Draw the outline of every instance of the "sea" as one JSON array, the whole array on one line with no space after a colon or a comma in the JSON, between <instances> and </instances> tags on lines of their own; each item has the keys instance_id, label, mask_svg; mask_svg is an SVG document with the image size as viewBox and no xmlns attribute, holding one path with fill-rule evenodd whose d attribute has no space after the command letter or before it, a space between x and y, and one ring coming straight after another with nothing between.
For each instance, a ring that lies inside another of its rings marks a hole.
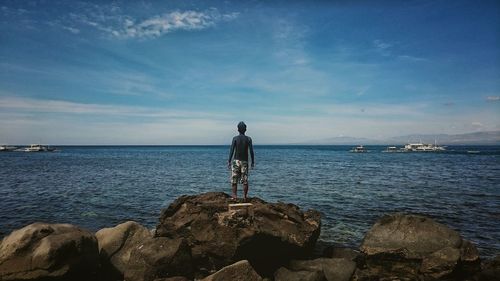
<instances>
[{"instance_id":1,"label":"sea","mask_svg":"<svg viewBox=\"0 0 500 281\"><path fill-rule=\"evenodd\" d=\"M500 254L500 146L448 146L446 152L396 153L382 153L386 146L367 146L368 153L350 153L351 146L264 146L256 145L255 149L256 165L250 172L250 197L259 197L269 202L283 202L297 204L302 210L315 209L323 213L320 241L340 246L359 247L364 235L378 218L388 213L397 212L423 214L460 232L462 236L476 244L482 257L487 258ZM160 212L181 195L192 195L213 191L230 193L229 172L227 168L228 146L60 146L56 152L29 153L23 152L0 152L0 237L6 236L12 231L34 222L69 223L94 231L130 220L136 221L151 229L157 225Z\"/></svg>"}]
</instances>

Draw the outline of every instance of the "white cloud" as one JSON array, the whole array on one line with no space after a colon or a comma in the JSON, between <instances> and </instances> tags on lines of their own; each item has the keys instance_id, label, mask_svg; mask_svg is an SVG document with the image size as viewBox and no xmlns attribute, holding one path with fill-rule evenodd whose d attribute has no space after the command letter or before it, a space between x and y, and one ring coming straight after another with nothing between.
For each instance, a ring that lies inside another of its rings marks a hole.
<instances>
[{"instance_id":1,"label":"white cloud","mask_svg":"<svg viewBox=\"0 0 500 281\"><path fill-rule=\"evenodd\" d=\"M486 97L486 100L489 101L500 101L500 96L490 96Z\"/></svg>"},{"instance_id":2,"label":"white cloud","mask_svg":"<svg viewBox=\"0 0 500 281\"><path fill-rule=\"evenodd\" d=\"M22 112L30 114L35 113L51 113L76 114L99 115L122 117L135 117L156 118L160 119L165 118L180 118L184 119L209 117L212 118L220 118L224 116L220 114L209 114L201 112L163 109L146 107L110 105L80 103L57 100L47 100L27 98L11 97L2 97L0 100L0 108L6 114L12 114L7 111L18 113Z\"/></svg>"},{"instance_id":3,"label":"white cloud","mask_svg":"<svg viewBox=\"0 0 500 281\"><path fill-rule=\"evenodd\" d=\"M195 11L191 10L183 11L175 11L158 15L151 16L145 19L138 19L128 15L120 14L121 9L110 9L107 14L93 15L92 13L84 14L70 14L70 18L84 24L95 28L107 34L117 38L126 39L140 38L145 39L160 37L168 33L179 30L200 30L215 26L219 21L230 21L236 19L240 13L234 13L221 14L216 8L212 8L204 11Z\"/></svg>"}]
</instances>

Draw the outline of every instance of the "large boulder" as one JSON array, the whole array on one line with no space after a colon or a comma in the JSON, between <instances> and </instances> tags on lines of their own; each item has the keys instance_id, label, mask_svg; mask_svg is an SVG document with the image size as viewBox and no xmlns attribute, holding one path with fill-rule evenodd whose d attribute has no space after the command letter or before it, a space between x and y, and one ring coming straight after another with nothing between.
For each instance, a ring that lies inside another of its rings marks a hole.
<instances>
[{"instance_id":1,"label":"large boulder","mask_svg":"<svg viewBox=\"0 0 500 281\"><path fill-rule=\"evenodd\" d=\"M230 265L225 267L213 274L201 280L202 281L262 281L262 278L255 271L247 260L243 260Z\"/></svg>"},{"instance_id":2,"label":"large boulder","mask_svg":"<svg viewBox=\"0 0 500 281\"><path fill-rule=\"evenodd\" d=\"M312 210L303 212L296 205L281 203L269 203L257 198L250 198L249 202L253 206L243 212L228 210L228 204L232 203L228 194L212 192L193 196L183 196L174 201L169 207L163 210L155 233L156 237L186 238L191 248L195 266L206 273L213 272L225 266L244 259L248 260L261 276L271 276L275 270L294 258L303 258L311 252L319 235L321 223L319 212Z\"/></svg>"},{"instance_id":3,"label":"large boulder","mask_svg":"<svg viewBox=\"0 0 500 281\"><path fill-rule=\"evenodd\" d=\"M92 280L96 278L99 262L98 247L97 240L93 233L69 224L57 224L35 223L18 230L14 231L3 239L0 245L0 280Z\"/></svg>"},{"instance_id":4,"label":"large boulder","mask_svg":"<svg viewBox=\"0 0 500 281\"><path fill-rule=\"evenodd\" d=\"M153 281L158 279L181 276L186 276L191 277L193 271L191 253L189 246L183 238L172 239L163 237L154 238L148 239L132 250L128 263L124 272L124 278L128 281Z\"/></svg>"},{"instance_id":5,"label":"large boulder","mask_svg":"<svg viewBox=\"0 0 500 281\"><path fill-rule=\"evenodd\" d=\"M398 213L383 216L375 223L365 236L360 249L362 254L365 267L364 271L357 271L355 279L359 280L379 278L396 278L408 280L426 279L457 278L472 276L480 267L479 254L475 246L468 241L463 239L457 232L444 225L424 216Z\"/></svg>"},{"instance_id":6,"label":"large boulder","mask_svg":"<svg viewBox=\"0 0 500 281\"><path fill-rule=\"evenodd\" d=\"M96 235L98 242L101 260L101 263L106 270L102 273L106 275L108 280L117 279L122 279L124 272L128 265L132 251L147 240L152 238L152 233L145 227L133 221L129 221L110 228L105 228L98 231Z\"/></svg>"}]
</instances>

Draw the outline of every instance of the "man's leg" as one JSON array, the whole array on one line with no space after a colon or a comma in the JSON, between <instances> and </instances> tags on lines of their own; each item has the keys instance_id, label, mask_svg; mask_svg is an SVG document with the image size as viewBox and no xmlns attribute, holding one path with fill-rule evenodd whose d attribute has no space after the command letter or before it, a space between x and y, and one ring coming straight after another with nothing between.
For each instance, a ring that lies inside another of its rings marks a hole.
<instances>
[{"instance_id":1,"label":"man's leg","mask_svg":"<svg viewBox=\"0 0 500 281\"><path fill-rule=\"evenodd\" d=\"M248 183L247 183L243 185L244 197L245 200L247 200L247 196L249 187Z\"/></svg>"},{"instance_id":2,"label":"man's leg","mask_svg":"<svg viewBox=\"0 0 500 281\"><path fill-rule=\"evenodd\" d=\"M237 199L237 182L235 185L233 182L232 187L232 197L233 199Z\"/></svg>"}]
</instances>

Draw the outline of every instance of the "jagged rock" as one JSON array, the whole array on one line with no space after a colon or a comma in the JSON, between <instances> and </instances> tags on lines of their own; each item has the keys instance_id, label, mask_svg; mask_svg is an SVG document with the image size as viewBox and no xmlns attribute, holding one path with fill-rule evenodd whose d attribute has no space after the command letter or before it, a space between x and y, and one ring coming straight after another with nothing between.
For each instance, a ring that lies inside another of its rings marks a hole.
<instances>
[{"instance_id":1,"label":"jagged rock","mask_svg":"<svg viewBox=\"0 0 500 281\"><path fill-rule=\"evenodd\" d=\"M98 242L101 260L101 262L107 269L105 273L109 279L122 278L129 261L132 251L147 240L152 238L152 235L148 229L137 223L132 221L128 221L111 228L105 228L98 231L96 235Z\"/></svg>"},{"instance_id":2,"label":"jagged rock","mask_svg":"<svg viewBox=\"0 0 500 281\"><path fill-rule=\"evenodd\" d=\"M398 213L384 216L375 223L365 236L360 248L365 268L356 272L354 280L381 279L395 278L409 280L443 278L451 276L462 276L466 278L476 272L479 268L479 258L477 250L469 241L462 239L458 233L444 225L424 216Z\"/></svg>"},{"instance_id":3,"label":"jagged rock","mask_svg":"<svg viewBox=\"0 0 500 281\"><path fill-rule=\"evenodd\" d=\"M14 231L3 239L0 245L0 280L91 280L95 278L99 263L97 240L93 233L69 224L57 224L35 223Z\"/></svg>"},{"instance_id":4,"label":"jagged rock","mask_svg":"<svg viewBox=\"0 0 500 281\"><path fill-rule=\"evenodd\" d=\"M318 271L322 272L327 281L349 281L356 268L356 264L354 261L342 258L319 258L312 260L295 260L291 261L288 267L290 269L293 271L309 271L314 272Z\"/></svg>"},{"instance_id":5,"label":"jagged rock","mask_svg":"<svg viewBox=\"0 0 500 281\"><path fill-rule=\"evenodd\" d=\"M190 249L185 240L181 238L175 239L171 239L163 237L148 239L133 249L124 273L125 280L130 281L151 281L158 279L179 276L192 276L193 269Z\"/></svg>"},{"instance_id":6,"label":"jagged rock","mask_svg":"<svg viewBox=\"0 0 500 281\"><path fill-rule=\"evenodd\" d=\"M274 281L324 281L325 279L323 272L318 270L319 271L293 271L286 269L288 268L280 267L274 274Z\"/></svg>"},{"instance_id":7,"label":"jagged rock","mask_svg":"<svg viewBox=\"0 0 500 281\"><path fill-rule=\"evenodd\" d=\"M208 272L219 269L236 261L244 259L249 260L255 270L262 276L271 276L274 271L292 258L303 258L312 250L320 232L320 213L312 210L303 213L296 205L281 203L269 203L257 198L250 199L249 203L253 204L251 212L228 211L228 204L231 203L230 196L224 193L217 193L213 192L194 196L183 196L174 201L168 208L163 210L156 231L156 237L185 237L192 249L192 254L196 267Z\"/></svg>"},{"instance_id":8,"label":"jagged rock","mask_svg":"<svg viewBox=\"0 0 500 281\"><path fill-rule=\"evenodd\" d=\"M225 267L213 274L201 280L203 281L262 281L262 278L255 271L247 260L243 260L230 265Z\"/></svg>"}]
</instances>

